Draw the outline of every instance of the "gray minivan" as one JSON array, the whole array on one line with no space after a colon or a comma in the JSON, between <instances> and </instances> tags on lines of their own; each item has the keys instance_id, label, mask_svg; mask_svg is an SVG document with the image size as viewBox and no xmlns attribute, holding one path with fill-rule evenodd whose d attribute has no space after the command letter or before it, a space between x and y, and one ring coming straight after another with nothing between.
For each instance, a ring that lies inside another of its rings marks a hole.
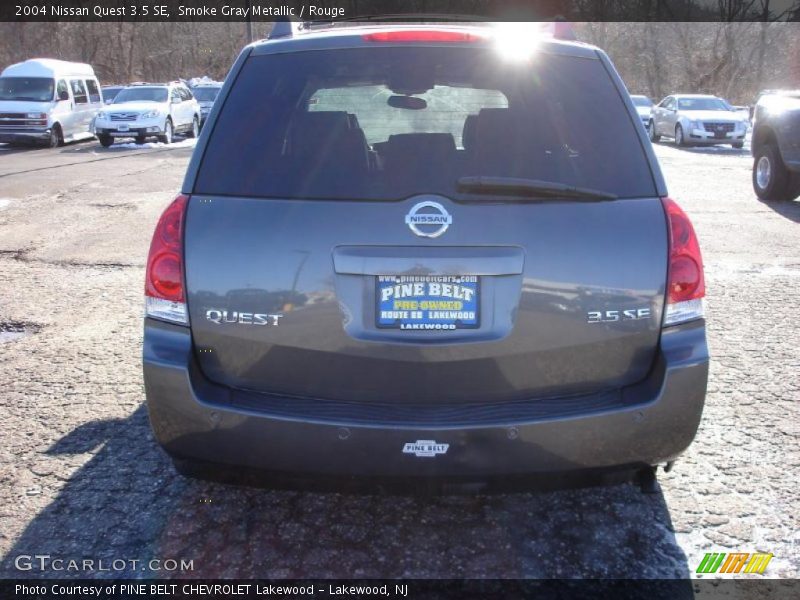
<instances>
[{"instance_id":1,"label":"gray minivan","mask_svg":"<svg viewBox=\"0 0 800 600\"><path fill-rule=\"evenodd\" d=\"M535 43L510 45L490 26L376 25L312 28L246 46L229 73L195 149L180 193L157 224L147 264L144 372L148 410L155 435L181 472L200 476L253 469L285 477L491 482L518 476L547 481L564 474L586 477L625 474L653 488L655 467L670 464L692 443L702 413L708 368L703 311L704 281L700 249L690 221L668 194L659 166L629 95L605 53L592 46L532 34Z\"/></svg>"}]
</instances>

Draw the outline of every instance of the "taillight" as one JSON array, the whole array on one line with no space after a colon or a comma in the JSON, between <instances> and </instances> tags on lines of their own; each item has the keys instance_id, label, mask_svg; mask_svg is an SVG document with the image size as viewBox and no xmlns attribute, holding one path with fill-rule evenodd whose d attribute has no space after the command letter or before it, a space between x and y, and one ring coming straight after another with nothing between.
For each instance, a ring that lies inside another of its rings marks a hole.
<instances>
[{"instance_id":1,"label":"taillight","mask_svg":"<svg viewBox=\"0 0 800 600\"><path fill-rule=\"evenodd\" d=\"M691 222L675 201L669 198L662 198L662 203L667 217L669 229L669 255L667 301L663 325L672 325L704 317L703 300L705 292L703 265L698 241Z\"/></svg>"},{"instance_id":2,"label":"taillight","mask_svg":"<svg viewBox=\"0 0 800 600\"><path fill-rule=\"evenodd\" d=\"M178 323L188 324L188 315L186 307L183 279L183 252L182 243L184 216L189 197L185 195L178 195L162 214L158 222L152 239L147 263L145 289L147 316Z\"/></svg>"},{"instance_id":3,"label":"taillight","mask_svg":"<svg viewBox=\"0 0 800 600\"><path fill-rule=\"evenodd\" d=\"M378 42L474 42L485 41L485 37L472 32L422 29L418 30L400 29L402 30L387 31L364 34L362 37L365 41Z\"/></svg>"}]
</instances>

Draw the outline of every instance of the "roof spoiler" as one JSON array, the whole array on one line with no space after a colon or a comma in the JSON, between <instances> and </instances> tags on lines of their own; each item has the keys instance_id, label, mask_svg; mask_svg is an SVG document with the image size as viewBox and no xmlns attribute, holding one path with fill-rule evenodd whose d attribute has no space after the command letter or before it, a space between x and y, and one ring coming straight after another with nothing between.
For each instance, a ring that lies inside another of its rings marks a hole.
<instances>
[{"instance_id":1,"label":"roof spoiler","mask_svg":"<svg viewBox=\"0 0 800 600\"><path fill-rule=\"evenodd\" d=\"M310 29L314 27L330 27L340 23L346 24L356 22L405 22L409 23L418 22L469 22L473 24L488 23L480 17L469 15L413 14L369 15L364 15L328 20L307 20L300 23L299 28ZM577 40L572 23L561 17L557 17L545 25L552 38L571 41ZM267 39L269 40L294 37L294 23L288 16L284 16L275 21Z\"/></svg>"}]
</instances>

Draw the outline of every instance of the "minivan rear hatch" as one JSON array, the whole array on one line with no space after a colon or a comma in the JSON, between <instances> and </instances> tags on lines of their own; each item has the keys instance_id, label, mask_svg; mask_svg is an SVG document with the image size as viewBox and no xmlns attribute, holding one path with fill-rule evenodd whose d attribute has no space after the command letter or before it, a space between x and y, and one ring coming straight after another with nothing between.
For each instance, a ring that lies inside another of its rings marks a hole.
<instances>
[{"instance_id":1,"label":"minivan rear hatch","mask_svg":"<svg viewBox=\"0 0 800 600\"><path fill-rule=\"evenodd\" d=\"M665 218L637 119L604 61L590 48L546 42L529 56L508 58L489 43L378 43L356 37L342 47L301 49L304 42L266 43L243 61L214 122L195 175L190 170L185 252L189 313L199 366L212 381L235 388L280 395L367 403L454 404L511 401L613 390L643 379L652 367L659 338L667 264L667 234Z\"/></svg>"}]
</instances>

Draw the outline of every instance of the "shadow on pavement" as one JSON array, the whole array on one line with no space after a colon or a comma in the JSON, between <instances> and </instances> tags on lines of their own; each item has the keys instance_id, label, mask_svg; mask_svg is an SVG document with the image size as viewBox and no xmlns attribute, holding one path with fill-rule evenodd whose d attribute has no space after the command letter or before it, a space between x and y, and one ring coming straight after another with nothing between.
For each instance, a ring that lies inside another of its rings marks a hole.
<instances>
[{"instance_id":1,"label":"shadow on pavement","mask_svg":"<svg viewBox=\"0 0 800 600\"><path fill-rule=\"evenodd\" d=\"M800 199L792 201L767 201L759 200L763 205L784 217L796 223L800 223Z\"/></svg>"},{"instance_id":2,"label":"shadow on pavement","mask_svg":"<svg viewBox=\"0 0 800 600\"><path fill-rule=\"evenodd\" d=\"M689 153L696 154L727 156L750 156L750 149L748 145L740 149L734 148L728 145L712 146L679 146L673 143L668 143L668 145L678 150Z\"/></svg>"},{"instance_id":3,"label":"shadow on pavement","mask_svg":"<svg viewBox=\"0 0 800 600\"><path fill-rule=\"evenodd\" d=\"M100 147L96 139L92 138L67 143L63 146L55 148L50 148L44 145L32 143L6 144L0 144L0 157L14 154L34 152L36 151L62 154L66 153L85 152L94 146Z\"/></svg>"},{"instance_id":4,"label":"shadow on pavement","mask_svg":"<svg viewBox=\"0 0 800 600\"><path fill-rule=\"evenodd\" d=\"M92 421L77 428L47 449L48 460L66 461L73 455L95 451L94 456L71 476L54 500L28 524L2 562L1 577L283 577L556 578L683 578L691 594L686 557L676 542L668 509L661 494L645 495L630 484L565 491L495 495L419 497L273 491L189 480L178 476L151 436L144 406L125 419ZM54 558L126 561L122 570L97 572L17 570L14 565L16 556L46 554ZM151 569L150 559L192 561L192 569L173 571Z\"/></svg>"}]
</instances>

